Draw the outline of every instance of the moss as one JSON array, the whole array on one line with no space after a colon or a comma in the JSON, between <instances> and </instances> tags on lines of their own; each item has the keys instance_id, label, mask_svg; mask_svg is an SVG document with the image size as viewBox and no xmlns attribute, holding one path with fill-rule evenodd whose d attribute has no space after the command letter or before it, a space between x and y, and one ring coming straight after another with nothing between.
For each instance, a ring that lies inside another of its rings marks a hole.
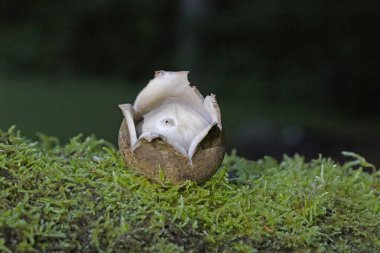
<instances>
[{"instance_id":1,"label":"moss","mask_svg":"<svg viewBox=\"0 0 380 253\"><path fill-rule=\"evenodd\" d=\"M380 173L371 166L372 173L365 172L362 167L370 166L362 157L355 156L353 161L340 165L328 158L321 157L306 163L301 156L286 157L280 163L269 157L256 161L249 161L238 157L234 154L226 156L223 166L212 179L203 185L187 182L180 186L172 186L163 179L162 184L156 184L126 169L116 149L106 141L91 137L83 138L79 136L73 137L65 146L60 146L57 138L41 135L39 142L31 142L12 128L6 132L0 132L0 252L79 252L103 251L108 252L172 252L191 251L195 252L210 251L222 252L295 251L380 252Z\"/></svg>"}]
</instances>

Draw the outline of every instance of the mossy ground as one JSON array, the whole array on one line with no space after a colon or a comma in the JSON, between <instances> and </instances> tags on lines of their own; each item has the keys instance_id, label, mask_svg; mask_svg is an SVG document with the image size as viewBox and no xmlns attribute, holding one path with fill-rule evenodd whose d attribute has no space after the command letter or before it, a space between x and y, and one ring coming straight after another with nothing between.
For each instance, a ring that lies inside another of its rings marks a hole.
<instances>
[{"instance_id":1,"label":"mossy ground","mask_svg":"<svg viewBox=\"0 0 380 253\"><path fill-rule=\"evenodd\" d=\"M262 250L271 251L335 251L380 252L380 173L358 156L353 161L340 165L328 158L320 157L307 163L301 156L286 157L280 162L267 157L257 161L248 161L233 154L226 157L223 166L212 179L203 185L187 182L180 186L172 186L164 181L160 184L153 183L125 168L124 164L116 149L105 141L90 137L84 138L77 136L71 139L67 145L59 146L57 138L40 135L40 141L33 142L21 136L13 129L0 133L0 252L92 252L96 251L115 252L253 252ZM367 166L371 173L362 170Z\"/></svg>"}]
</instances>

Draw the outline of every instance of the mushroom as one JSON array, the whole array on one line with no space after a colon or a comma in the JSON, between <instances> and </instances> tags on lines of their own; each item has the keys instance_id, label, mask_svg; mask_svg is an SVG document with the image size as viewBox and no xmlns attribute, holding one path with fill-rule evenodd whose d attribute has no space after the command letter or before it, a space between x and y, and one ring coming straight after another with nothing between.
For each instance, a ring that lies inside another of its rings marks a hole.
<instances>
[{"instance_id":1,"label":"mushroom","mask_svg":"<svg viewBox=\"0 0 380 253\"><path fill-rule=\"evenodd\" d=\"M203 97L195 86L190 86L188 79L188 71L172 72L156 71L154 78L138 95L133 105L129 104L122 104L118 106L122 111L124 118L119 131L118 139L119 149L128 167L154 180L160 180L161 171L173 184L179 184L186 180L190 180L200 183L207 181L219 168L224 158L226 144L222 126L220 110L214 95Z\"/></svg>"}]
</instances>

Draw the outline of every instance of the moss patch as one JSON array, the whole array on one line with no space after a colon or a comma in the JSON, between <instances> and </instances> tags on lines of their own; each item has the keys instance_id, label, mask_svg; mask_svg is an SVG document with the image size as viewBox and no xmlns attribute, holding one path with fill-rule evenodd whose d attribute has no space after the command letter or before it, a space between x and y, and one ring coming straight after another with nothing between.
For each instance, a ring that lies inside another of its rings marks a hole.
<instances>
[{"instance_id":1,"label":"moss patch","mask_svg":"<svg viewBox=\"0 0 380 253\"><path fill-rule=\"evenodd\" d=\"M24 138L12 128L6 132L0 132L0 252L39 252L43 251L86 252L100 251L111 252L179 252L183 251L252 252L257 250L282 251L296 251L308 249L319 251L339 251L378 252L380 248L380 173L360 157L341 165L323 156L306 163L301 156L286 157L280 162L268 157L255 161L248 161L233 154L226 157L223 166L212 179L203 185L187 182L180 186L173 186L166 183L156 184L127 170L116 149L105 141L90 137L84 138L77 136L71 139L67 145L59 146L57 138L40 135L40 141L34 142ZM362 167L369 167L370 173L364 172Z\"/></svg>"}]
</instances>

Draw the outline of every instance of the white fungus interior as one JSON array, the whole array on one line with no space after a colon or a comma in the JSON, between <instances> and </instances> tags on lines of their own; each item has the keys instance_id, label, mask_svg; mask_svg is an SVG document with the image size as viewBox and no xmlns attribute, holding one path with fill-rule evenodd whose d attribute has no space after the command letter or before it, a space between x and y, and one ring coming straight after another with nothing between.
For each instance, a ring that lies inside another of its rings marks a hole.
<instances>
[{"instance_id":1,"label":"white fungus interior","mask_svg":"<svg viewBox=\"0 0 380 253\"><path fill-rule=\"evenodd\" d=\"M138 95L133 106L129 104L120 105L128 125L132 150L136 149L142 139L148 140L149 142L158 137L162 138L182 153L189 157L190 162L199 144L206 136L213 127L217 125L221 131L222 127L219 108L214 95L203 97L196 88L191 86L187 78L188 71L172 72L159 71L143 90ZM137 121L136 115L140 115L142 119Z\"/></svg>"},{"instance_id":2,"label":"white fungus interior","mask_svg":"<svg viewBox=\"0 0 380 253\"><path fill-rule=\"evenodd\" d=\"M192 141L196 136L199 133L210 124L203 116L189 106L181 103L170 103L161 106L144 115L144 119L137 125L138 133L137 131L138 136L150 132L159 134L166 137L171 142L175 142L187 151Z\"/></svg>"}]
</instances>

